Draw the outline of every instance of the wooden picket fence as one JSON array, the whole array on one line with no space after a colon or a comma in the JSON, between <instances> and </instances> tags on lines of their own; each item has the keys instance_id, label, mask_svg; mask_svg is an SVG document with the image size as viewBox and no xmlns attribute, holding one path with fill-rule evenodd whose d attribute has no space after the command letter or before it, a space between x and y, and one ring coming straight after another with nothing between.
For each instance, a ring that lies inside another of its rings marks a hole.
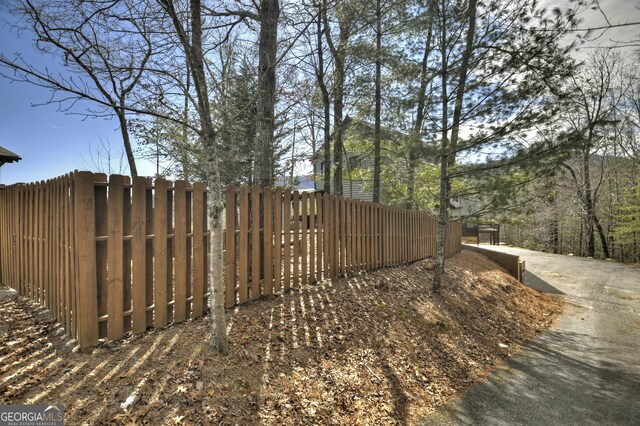
<instances>
[{"instance_id":1,"label":"wooden picket fence","mask_svg":"<svg viewBox=\"0 0 640 426\"><path fill-rule=\"evenodd\" d=\"M102 338L115 339L130 331L136 333L202 315L208 307L208 272L209 233L207 226L205 184L134 177L76 172L44 182L14 185L0 189L0 278L2 282L47 308L82 348L91 348ZM436 221L431 214L323 194L244 186L229 186L226 191L225 278L227 308L322 280L411 262L435 255ZM448 227L446 255L451 256L461 250L461 225L452 222Z\"/></svg>"}]
</instances>

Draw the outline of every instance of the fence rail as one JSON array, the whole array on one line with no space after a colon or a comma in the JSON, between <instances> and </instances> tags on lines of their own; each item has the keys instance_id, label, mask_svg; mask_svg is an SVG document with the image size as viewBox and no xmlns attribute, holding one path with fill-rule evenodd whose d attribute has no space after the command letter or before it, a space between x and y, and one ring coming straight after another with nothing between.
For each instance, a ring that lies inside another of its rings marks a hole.
<instances>
[{"instance_id":1,"label":"fence rail","mask_svg":"<svg viewBox=\"0 0 640 426\"><path fill-rule=\"evenodd\" d=\"M135 333L202 315L208 305L208 271L209 235L206 212L206 188L204 184L135 177L76 172L44 182L14 185L0 189L0 280L48 309L82 348L92 347L101 338L116 339L130 331ZM435 255L436 221L431 214L327 195L269 188L229 186L226 192L225 268L226 306L230 307L301 286L358 272L403 264ZM446 255L451 256L461 250L460 223L450 223L447 232Z\"/></svg>"}]
</instances>

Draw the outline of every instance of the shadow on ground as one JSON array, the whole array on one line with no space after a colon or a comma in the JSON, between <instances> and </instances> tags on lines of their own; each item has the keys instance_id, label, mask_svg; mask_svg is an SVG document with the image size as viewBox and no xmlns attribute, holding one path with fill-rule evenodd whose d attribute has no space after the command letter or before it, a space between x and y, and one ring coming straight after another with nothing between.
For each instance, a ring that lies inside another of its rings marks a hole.
<instances>
[{"instance_id":1,"label":"shadow on ground","mask_svg":"<svg viewBox=\"0 0 640 426\"><path fill-rule=\"evenodd\" d=\"M533 273L525 270L525 285L536 290L550 294L563 295L566 294L550 284Z\"/></svg>"},{"instance_id":2,"label":"shadow on ground","mask_svg":"<svg viewBox=\"0 0 640 426\"><path fill-rule=\"evenodd\" d=\"M607 359L612 352L611 348L587 335L557 330L548 332L532 343L518 356L492 374L488 383L474 387L463 400L451 403L424 421L421 425L558 425L562 424L591 425L640 425L640 406L636 400L640 392L640 376ZM492 410L486 409L489 400Z\"/></svg>"}]
</instances>

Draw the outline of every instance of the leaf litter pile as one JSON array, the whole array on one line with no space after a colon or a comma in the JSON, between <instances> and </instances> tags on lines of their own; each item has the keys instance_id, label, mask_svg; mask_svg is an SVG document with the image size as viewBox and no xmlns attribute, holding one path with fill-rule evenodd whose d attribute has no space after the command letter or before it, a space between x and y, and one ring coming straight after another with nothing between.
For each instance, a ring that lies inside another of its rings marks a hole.
<instances>
[{"instance_id":1,"label":"leaf litter pile","mask_svg":"<svg viewBox=\"0 0 640 426\"><path fill-rule=\"evenodd\" d=\"M551 326L561 309L561 301L525 287L480 254L463 252L448 261L441 294L431 294L433 262L429 259L405 266L352 276L332 283L325 282L280 296L254 302L228 312L230 352L226 357L217 354L208 346L209 318L205 317L101 345L91 355L81 354L42 308L15 294L0 298L0 404L64 404L67 424L374 424L414 424L485 376L539 332Z\"/></svg>"}]
</instances>

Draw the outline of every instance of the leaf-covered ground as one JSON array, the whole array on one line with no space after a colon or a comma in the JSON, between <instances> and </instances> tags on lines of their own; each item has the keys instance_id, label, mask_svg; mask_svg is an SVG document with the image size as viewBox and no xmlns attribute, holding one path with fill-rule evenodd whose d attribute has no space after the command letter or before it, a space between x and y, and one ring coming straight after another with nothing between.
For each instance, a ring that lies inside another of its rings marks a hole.
<instances>
[{"instance_id":1,"label":"leaf-covered ground","mask_svg":"<svg viewBox=\"0 0 640 426\"><path fill-rule=\"evenodd\" d=\"M442 294L431 294L432 262L428 260L309 287L280 297L257 301L228 313L230 352L225 358L212 351L207 344L208 321L206 317L99 346L92 355L80 354L42 308L16 295L0 297L0 404L39 403L64 403L67 424L346 424L414 424L488 374L497 365L542 330L550 326L561 309L560 301L526 288L481 255L465 252L449 260Z\"/></svg>"}]
</instances>

